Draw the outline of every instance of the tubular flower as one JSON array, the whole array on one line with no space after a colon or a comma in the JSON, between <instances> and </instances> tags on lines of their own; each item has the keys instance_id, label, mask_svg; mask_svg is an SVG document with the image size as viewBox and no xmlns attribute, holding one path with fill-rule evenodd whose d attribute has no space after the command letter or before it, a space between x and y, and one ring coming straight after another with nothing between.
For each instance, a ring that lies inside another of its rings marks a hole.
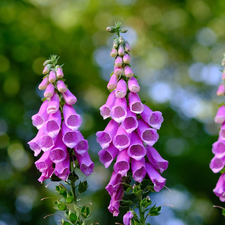
<instances>
[{"instance_id":1,"label":"tubular flower","mask_svg":"<svg viewBox=\"0 0 225 225\"><path fill-rule=\"evenodd\" d=\"M218 140L212 144L212 152L214 155L209 165L213 173L217 173L221 172L222 174L219 179L213 191L218 197L219 197L220 201L225 202L225 175L224 171L225 163L225 106L224 104L220 106L214 119L215 123L221 124ZM223 70L222 77L222 82L219 86L217 93L218 96L223 96L225 92L224 89L224 72ZM224 62L224 58L221 66L225 66Z\"/></svg>"},{"instance_id":2,"label":"tubular flower","mask_svg":"<svg viewBox=\"0 0 225 225\"><path fill-rule=\"evenodd\" d=\"M79 114L78 115L73 107L77 100L76 97L72 94L64 83L63 76L62 67L56 65L57 61L56 56L52 56L42 73L46 74L43 80L39 86L39 90L45 90L44 95L45 98L38 113L32 116L32 124L39 130L35 138L28 142L30 148L34 151L34 155L37 156L43 151L42 155L35 163L36 167L42 174L38 180L42 182L46 179L50 178L54 174L63 181L67 180L71 171L71 159L73 162L76 158L76 163L78 163L81 171L87 176L93 172L94 165L88 153L88 142L84 138L78 129L82 125L82 120Z\"/></svg>"},{"instance_id":3,"label":"tubular flower","mask_svg":"<svg viewBox=\"0 0 225 225\"><path fill-rule=\"evenodd\" d=\"M114 39L113 49L110 56L115 57L115 67L107 87L111 92L105 104L100 107L100 113L104 119L111 118L104 131L98 131L96 134L97 138L97 142L101 145L101 149L98 154L101 163L107 168L112 164L113 160L115 160L113 167L113 173L110 181L106 188L111 198L110 204L108 208L111 213L116 217L119 213L120 201L122 200L124 192L122 181L123 177L126 177L128 172L132 172L133 179L137 182L141 183L147 174L153 185L156 192L160 191L165 185L166 179L160 175L168 166L168 161L164 160L153 146L157 141L159 137L156 129L160 129L163 120L162 113L158 111L153 111L146 105L142 103L138 94L140 87L130 65L131 59L129 54L130 50L129 43L121 37ZM127 213L124 218L125 224L129 224L132 217L132 213Z\"/></svg>"}]
</instances>

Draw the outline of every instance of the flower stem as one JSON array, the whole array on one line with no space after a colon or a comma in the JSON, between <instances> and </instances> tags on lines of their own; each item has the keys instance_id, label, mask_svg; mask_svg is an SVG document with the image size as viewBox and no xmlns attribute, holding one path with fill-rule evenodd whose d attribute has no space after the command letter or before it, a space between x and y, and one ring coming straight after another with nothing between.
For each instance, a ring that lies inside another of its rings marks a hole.
<instances>
[{"instance_id":1,"label":"flower stem","mask_svg":"<svg viewBox=\"0 0 225 225\"><path fill-rule=\"evenodd\" d=\"M141 204L142 199L142 195L140 195L142 194L138 195L138 205L140 217L141 223L142 225L146 225L145 220L145 215L144 217L145 211L144 213L144 208Z\"/></svg>"}]
</instances>

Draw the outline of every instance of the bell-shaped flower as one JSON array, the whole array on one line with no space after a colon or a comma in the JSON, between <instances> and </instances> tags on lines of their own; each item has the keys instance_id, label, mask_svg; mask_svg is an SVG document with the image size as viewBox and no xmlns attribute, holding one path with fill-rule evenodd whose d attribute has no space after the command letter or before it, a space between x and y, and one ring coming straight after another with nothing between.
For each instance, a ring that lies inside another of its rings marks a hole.
<instances>
[{"instance_id":1,"label":"bell-shaped flower","mask_svg":"<svg viewBox=\"0 0 225 225\"><path fill-rule=\"evenodd\" d=\"M77 101L77 99L69 90L68 88L63 94L62 92L63 97L65 101L68 105L72 105L76 103Z\"/></svg>"},{"instance_id":2,"label":"bell-shaped flower","mask_svg":"<svg viewBox=\"0 0 225 225\"><path fill-rule=\"evenodd\" d=\"M52 166L53 163L49 157L50 151L46 151L48 152L44 152L42 156L41 155L40 159L35 162L35 164L37 168L40 172L43 172Z\"/></svg>"},{"instance_id":3,"label":"bell-shaped flower","mask_svg":"<svg viewBox=\"0 0 225 225\"><path fill-rule=\"evenodd\" d=\"M219 158L215 156L214 156L210 163L210 167L213 172L216 173L220 172L224 167L225 161L225 157L221 158Z\"/></svg>"},{"instance_id":4,"label":"bell-shaped flower","mask_svg":"<svg viewBox=\"0 0 225 225\"><path fill-rule=\"evenodd\" d=\"M219 197L220 201L225 202L225 173L223 173L220 177L216 185L216 186L213 191L216 195L217 196Z\"/></svg>"},{"instance_id":5,"label":"bell-shaped flower","mask_svg":"<svg viewBox=\"0 0 225 225\"><path fill-rule=\"evenodd\" d=\"M214 143L213 143L212 147L213 145L212 152L219 158L221 158L225 156L225 140L224 140L219 137L219 139Z\"/></svg>"},{"instance_id":6,"label":"bell-shaped flower","mask_svg":"<svg viewBox=\"0 0 225 225\"><path fill-rule=\"evenodd\" d=\"M113 171L111 178L105 189L106 189L109 194L109 195L113 196L117 191L119 187L122 182L122 178L121 174L115 173L117 172Z\"/></svg>"},{"instance_id":7,"label":"bell-shaped flower","mask_svg":"<svg viewBox=\"0 0 225 225\"><path fill-rule=\"evenodd\" d=\"M111 115L112 119L113 119L118 123L119 123L123 122L127 115L127 101L125 97L123 98L116 98L115 104L114 105L111 110Z\"/></svg>"},{"instance_id":8,"label":"bell-shaped flower","mask_svg":"<svg viewBox=\"0 0 225 225\"><path fill-rule=\"evenodd\" d=\"M59 109L59 95L56 93L54 93L54 94L51 98L48 104L47 111L48 114L52 114L57 112Z\"/></svg>"},{"instance_id":9,"label":"bell-shaped flower","mask_svg":"<svg viewBox=\"0 0 225 225\"><path fill-rule=\"evenodd\" d=\"M124 98L126 96L127 90L127 83L122 79L120 79L117 85L115 92L115 96L118 98Z\"/></svg>"},{"instance_id":10,"label":"bell-shaped flower","mask_svg":"<svg viewBox=\"0 0 225 225\"><path fill-rule=\"evenodd\" d=\"M130 158L127 152L127 149L123 149L125 150L120 151L118 154L116 162L114 165L114 170L116 173L121 174L122 178L124 175L125 177L127 173L130 168Z\"/></svg>"},{"instance_id":11,"label":"bell-shaped flower","mask_svg":"<svg viewBox=\"0 0 225 225\"><path fill-rule=\"evenodd\" d=\"M134 216L132 212L130 211L128 211L123 217L123 221L124 225L132 225L131 220L133 217Z\"/></svg>"},{"instance_id":12,"label":"bell-shaped flower","mask_svg":"<svg viewBox=\"0 0 225 225\"><path fill-rule=\"evenodd\" d=\"M128 81L128 88L131 92L136 93L138 93L140 91L140 87L136 78L135 77L131 77Z\"/></svg>"},{"instance_id":13,"label":"bell-shaped flower","mask_svg":"<svg viewBox=\"0 0 225 225\"><path fill-rule=\"evenodd\" d=\"M223 105L221 106L219 107L221 108L219 108L217 113L215 117L215 123L217 123L222 124L225 120L225 106Z\"/></svg>"},{"instance_id":14,"label":"bell-shaped flower","mask_svg":"<svg viewBox=\"0 0 225 225\"><path fill-rule=\"evenodd\" d=\"M62 161L58 163L56 163L55 170L55 172L54 172L56 176L57 176L61 179L65 181L67 180L70 173L70 158L68 152L66 152L66 158Z\"/></svg>"},{"instance_id":15,"label":"bell-shaped flower","mask_svg":"<svg viewBox=\"0 0 225 225\"><path fill-rule=\"evenodd\" d=\"M34 152L34 156L38 156L41 151L41 147L40 144L41 138L43 134L43 129L41 128L38 132L36 136L37 137L35 137L30 141L28 142L29 146Z\"/></svg>"},{"instance_id":16,"label":"bell-shaped flower","mask_svg":"<svg viewBox=\"0 0 225 225\"><path fill-rule=\"evenodd\" d=\"M145 177L146 173L145 162L145 158L142 158L142 159L138 161L134 159L131 159L131 166L133 175L133 179L138 182L141 183L142 181Z\"/></svg>"},{"instance_id":17,"label":"bell-shaped flower","mask_svg":"<svg viewBox=\"0 0 225 225\"><path fill-rule=\"evenodd\" d=\"M137 93L130 92L128 95L128 96L130 111L137 114L141 114L143 112L144 108L144 106L141 101L140 98Z\"/></svg>"}]
</instances>

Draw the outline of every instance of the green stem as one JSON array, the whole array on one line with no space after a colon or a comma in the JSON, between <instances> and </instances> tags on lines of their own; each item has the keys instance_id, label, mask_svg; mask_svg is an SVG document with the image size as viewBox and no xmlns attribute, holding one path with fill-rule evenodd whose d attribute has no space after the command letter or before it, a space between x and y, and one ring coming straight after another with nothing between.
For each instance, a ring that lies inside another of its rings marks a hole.
<instances>
[{"instance_id":1,"label":"green stem","mask_svg":"<svg viewBox=\"0 0 225 225\"><path fill-rule=\"evenodd\" d=\"M141 206L142 197L141 193L138 197L138 204L139 208L138 206L139 210L140 217L141 223L142 225L146 225L145 221L145 217L144 213L145 215L144 208L145 207Z\"/></svg>"}]
</instances>

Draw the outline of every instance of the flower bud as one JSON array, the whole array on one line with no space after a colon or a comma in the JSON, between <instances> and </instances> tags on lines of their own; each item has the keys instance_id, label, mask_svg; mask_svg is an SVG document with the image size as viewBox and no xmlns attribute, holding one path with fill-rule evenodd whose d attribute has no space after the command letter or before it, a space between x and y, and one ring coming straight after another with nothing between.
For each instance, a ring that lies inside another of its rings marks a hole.
<instances>
[{"instance_id":1,"label":"flower bud","mask_svg":"<svg viewBox=\"0 0 225 225\"><path fill-rule=\"evenodd\" d=\"M130 52L131 50L130 46L128 42L125 42L125 50L126 52Z\"/></svg>"},{"instance_id":2,"label":"flower bud","mask_svg":"<svg viewBox=\"0 0 225 225\"><path fill-rule=\"evenodd\" d=\"M124 42L124 38L121 36L120 35L119 39L118 39L120 44L123 44Z\"/></svg>"},{"instance_id":3,"label":"flower bud","mask_svg":"<svg viewBox=\"0 0 225 225\"><path fill-rule=\"evenodd\" d=\"M52 64L49 64L45 66L42 73L45 74L49 73L49 72L51 68Z\"/></svg>"},{"instance_id":4,"label":"flower bud","mask_svg":"<svg viewBox=\"0 0 225 225\"><path fill-rule=\"evenodd\" d=\"M51 82L50 85L49 83L44 93L44 97L47 98L51 98L53 96L54 92L54 86Z\"/></svg>"},{"instance_id":5,"label":"flower bud","mask_svg":"<svg viewBox=\"0 0 225 225\"><path fill-rule=\"evenodd\" d=\"M114 48L118 48L119 42L118 38L117 37L115 40L114 38L113 47Z\"/></svg>"},{"instance_id":6,"label":"flower bud","mask_svg":"<svg viewBox=\"0 0 225 225\"><path fill-rule=\"evenodd\" d=\"M57 88L59 92L63 93L67 91L67 88L65 84L62 80L58 80L57 83Z\"/></svg>"},{"instance_id":7,"label":"flower bud","mask_svg":"<svg viewBox=\"0 0 225 225\"><path fill-rule=\"evenodd\" d=\"M44 77L44 78L41 83L40 83L38 87L40 89L38 90L42 90L46 89L47 86L49 82L48 79L48 77Z\"/></svg>"},{"instance_id":8,"label":"flower bud","mask_svg":"<svg viewBox=\"0 0 225 225\"><path fill-rule=\"evenodd\" d=\"M54 83L56 80L56 75L54 70L51 70L49 76L49 82Z\"/></svg>"},{"instance_id":9,"label":"flower bud","mask_svg":"<svg viewBox=\"0 0 225 225\"><path fill-rule=\"evenodd\" d=\"M131 68L129 67L131 66L126 65L124 68L124 70L125 76L131 78L129 77L133 77L133 72Z\"/></svg>"},{"instance_id":10,"label":"flower bud","mask_svg":"<svg viewBox=\"0 0 225 225\"><path fill-rule=\"evenodd\" d=\"M225 66L225 55L222 61L222 66Z\"/></svg>"},{"instance_id":11,"label":"flower bud","mask_svg":"<svg viewBox=\"0 0 225 225\"><path fill-rule=\"evenodd\" d=\"M46 65L51 63L51 60L46 60L43 64L43 66L47 66Z\"/></svg>"},{"instance_id":12,"label":"flower bud","mask_svg":"<svg viewBox=\"0 0 225 225\"><path fill-rule=\"evenodd\" d=\"M222 75L222 80L225 80L225 70L224 68Z\"/></svg>"},{"instance_id":13,"label":"flower bud","mask_svg":"<svg viewBox=\"0 0 225 225\"><path fill-rule=\"evenodd\" d=\"M111 33L115 33L116 32L116 28L114 26L110 26L106 28L106 32L107 31Z\"/></svg>"},{"instance_id":14,"label":"flower bud","mask_svg":"<svg viewBox=\"0 0 225 225\"><path fill-rule=\"evenodd\" d=\"M127 64L130 64L131 60L129 54L125 54L123 57L123 62Z\"/></svg>"},{"instance_id":15,"label":"flower bud","mask_svg":"<svg viewBox=\"0 0 225 225\"><path fill-rule=\"evenodd\" d=\"M115 66L120 67L122 67L122 63L123 63L122 57L118 56L115 61Z\"/></svg>"},{"instance_id":16,"label":"flower bud","mask_svg":"<svg viewBox=\"0 0 225 225\"><path fill-rule=\"evenodd\" d=\"M124 50L124 46L121 44L120 43L118 50L118 55L123 56L125 54Z\"/></svg>"},{"instance_id":17,"label":"flower bud","mask_svg":"<svg viewBox=\"0 0 225 225\"><path fill-rule=\"evenodd\" d=\"M119 32L123 33L127 33L128 30L123 29Z\"/></svg>"},{"instance_id":18,"label":"flower bud","mask_svg":"<svg viewBox=\"0 0 225 225\"><path fill-rule=\"evenodd\" d=\"M117 49L113 48L110 54L111 57L116 57L117 55Z\"/></svg>"},{"instance_id":19,"label":"flower bud","mask_svg":"<svg viewBox=\"0 0 225 225\"><path fill-rule=\"evenodd\" d=\"M217 95L219 96L223 96L225 93L225 89L224 84L220 84L220 85L217 91Z\"/></svg>"},{"instance_id":20,"label":"flower bud","mask_svg":"<svg viewBox=\"0 0 225 225\"><path fill-rule=\"evenodd\" d=\"M58 66L57 69L57 76L58 78L62 78L64 75L61 67Z\"/></svg>"},{"instance_id":21,"label":"flower bud","mask_svg":"<svg viewBox=\"0 0 225 225\"><path fill-rule=\"evenodd\" d=\"M114 74L118 76L122 74L123 73L123 69L124 68L120 67L115 66L114 69Z\"/></svg>"}]
</instances>

